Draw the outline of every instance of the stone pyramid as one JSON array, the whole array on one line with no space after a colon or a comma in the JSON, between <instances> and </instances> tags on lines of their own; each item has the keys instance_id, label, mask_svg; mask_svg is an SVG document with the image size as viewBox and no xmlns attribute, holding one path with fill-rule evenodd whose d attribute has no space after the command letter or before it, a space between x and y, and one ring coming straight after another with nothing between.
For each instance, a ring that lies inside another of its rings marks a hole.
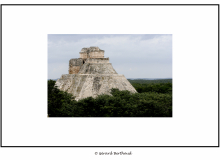
<instances>
[{"instance_id":1,"label":"stone pyramid","mask_svg":"<svg viewBox=\"0 0 220 160\"><path fill-rule=\"evenodd\" d=\"M61 76L61 78L56 81L56 85L59 89L67 92L73 94L76 100L82 99L88 97L95 97L102 94L110 94L111 88L117 88L120 90L127 90L135 93L137 92L127 79L126 79L124 75L118 74L117 73L109 62L109 58L104 58L104 50L102 50L97 47L92 47L88 48L82 48L80 54L80 58L74 59L69 59L69 74L65 74Z\"/></svg>"}]
</instances>

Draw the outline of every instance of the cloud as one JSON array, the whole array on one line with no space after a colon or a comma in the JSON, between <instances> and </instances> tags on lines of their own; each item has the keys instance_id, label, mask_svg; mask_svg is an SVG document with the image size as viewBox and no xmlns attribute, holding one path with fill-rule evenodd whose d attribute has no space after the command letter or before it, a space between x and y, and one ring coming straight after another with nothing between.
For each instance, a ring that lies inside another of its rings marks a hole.
<instances>
[{"instance_id":1,"label":"cloud","mask_svg":"<svg viewBox=\"0 0 220 160\"><path fill-rule=\"evenodd\" d=\"M120 34L110 35L106 34L100 35L101 34L95 35L92 34L88 35L81 35L48 35L48 72L51 78L55 78L60 77L60 72L68 73L68 65L69 59L74 58L79 58L79 54L80 50L84 47L97 46L101 49L105 50L105 57L110 57L110 62L116 70L127 77L132 78L163 78L172 77L172 35L154 35L152 34L148 35L132 34L134 35L124 34ZM52 69L53 67L57 68L61 64L67 64L55 73Z\"/></svg>"}]
</instances>

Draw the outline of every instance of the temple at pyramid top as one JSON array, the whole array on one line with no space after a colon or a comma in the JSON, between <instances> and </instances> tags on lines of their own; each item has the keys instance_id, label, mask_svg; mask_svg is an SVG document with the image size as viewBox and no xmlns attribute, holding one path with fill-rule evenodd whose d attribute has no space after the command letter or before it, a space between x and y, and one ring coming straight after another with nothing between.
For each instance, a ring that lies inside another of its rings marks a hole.
<instances>
[{"instance_id":1,"label":"temple at pyramid top","mask_svg":"<svg viewBox=\"0 0 220 160\"><path fill-rule=\"evenodd\" d=\"M75 74L79 73L85 63L109 63L109 58L104 58L104 50L102 50L98 47L91 47L87 48L82 48L80 52L80 58L74 58L69 60L69 74Z\"/></svg>"},{"instance_id":2,"label":"temple at pyramid top","mask_svg":"<svg viewBox=\"0 0 220 160\"><path fill-rule=\"evenodd\" d=\"M82 48L81 52L80 53L80 58L84 59L91 58L104 58L104 50L99 49L99 47L90 47L88 48Z\"/></svg>"}]
</instances>

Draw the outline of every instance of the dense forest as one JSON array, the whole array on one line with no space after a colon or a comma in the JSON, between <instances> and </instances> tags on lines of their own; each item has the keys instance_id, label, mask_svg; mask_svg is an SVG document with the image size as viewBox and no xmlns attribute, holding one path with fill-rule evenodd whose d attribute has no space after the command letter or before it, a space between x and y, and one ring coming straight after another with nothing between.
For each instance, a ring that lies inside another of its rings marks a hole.
<instances>
[{"instance_id":1,"label":"dense forest","mask_svg":"<svg viewBox=\"0 0 220 160\"><path fill-rule=\"evenodd\" d=\"M111 89L111 95L100 95L95 98L89 97L78 101L74 100L71 94L61 91L54 86L56 81L52 80L48 80L48 113L49 117L172 117L172 79L166 79L164 80L129 80L134 87L138 93L132 93L128 91L121 91L117 89Z\"/></svg>"},{"instance_id":2,"label":"dense forest","mask_svg":"<svg viewBox=\"0 0 220 160\"><path fill-rule=\"evenodd\" d=\"M149 84L162 83L172 83L172 79L159 79L151 80L137 79L133 80L129 79L127 80L131 83Z\"/></svg>"}]
</instances>

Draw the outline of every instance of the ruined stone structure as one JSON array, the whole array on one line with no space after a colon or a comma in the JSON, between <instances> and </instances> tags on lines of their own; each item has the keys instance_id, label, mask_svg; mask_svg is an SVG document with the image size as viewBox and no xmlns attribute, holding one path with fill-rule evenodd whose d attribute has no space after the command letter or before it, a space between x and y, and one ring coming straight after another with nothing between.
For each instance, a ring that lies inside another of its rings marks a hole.
<instances>
[{"instance_id":1,"label":"ruined stone structure","mask_svg":"<svg viewBox=\"0 0 220 160\"><path fill-rule=\"evenodd\" d=\"M80 58L76 59L70 59L69 64L69 74L65 74L61 76L61 78L57 80L56 85L61 90L66 91L76 97L75 99L77 100L91 96L91 97L95 97L101 94L110 94L110 88L117 88L120 90L127 90L136 93L136 91L130 83L124 76L117 73L109 62L109 58L104 58L104 50L102 50L97 47L91 47L89 48L82 48L80 54Z\"/></svg>"}]
</instances>

